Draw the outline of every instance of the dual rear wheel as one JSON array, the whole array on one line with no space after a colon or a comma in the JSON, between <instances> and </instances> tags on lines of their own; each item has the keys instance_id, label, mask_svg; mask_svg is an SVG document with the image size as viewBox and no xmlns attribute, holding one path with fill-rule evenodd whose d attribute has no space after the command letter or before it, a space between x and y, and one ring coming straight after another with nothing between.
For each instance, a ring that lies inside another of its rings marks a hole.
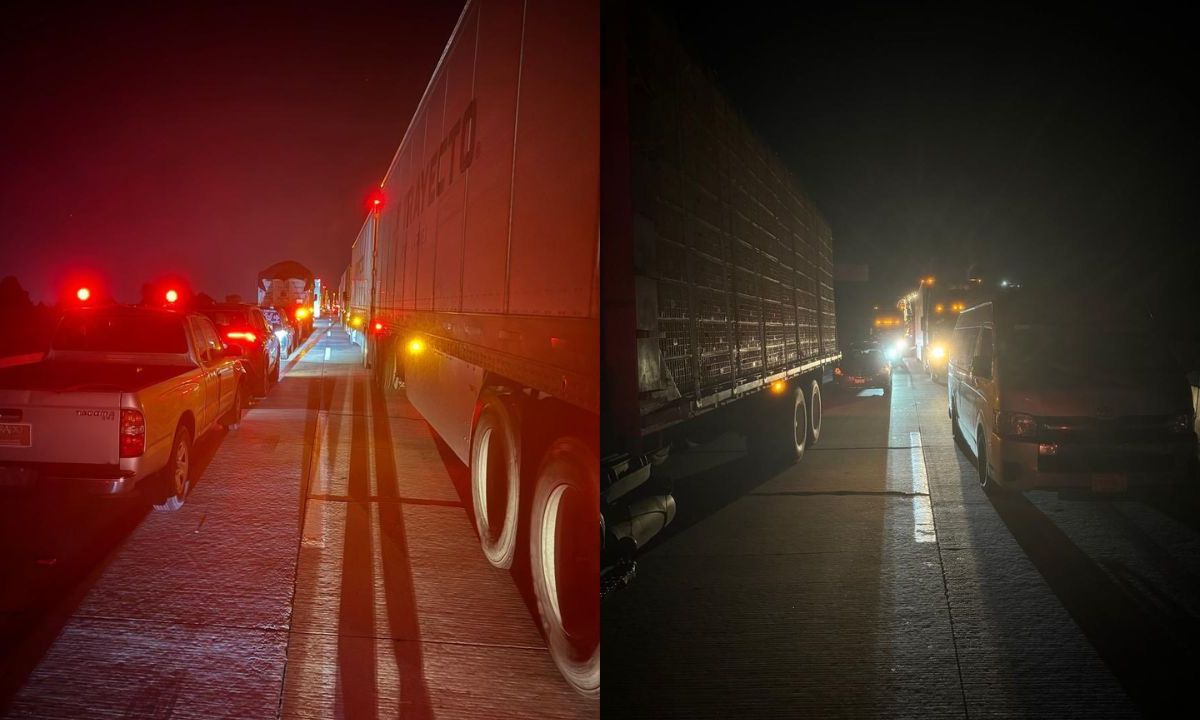
<instances>
[{"instance_id":1,"label":"dual rear wheel","mask_svg":"<svg viewBox=\"0 0 1200 720\"><path fill-rule=\"evenodd\" d=\"M528 573L547 646L560 673L576 691L591 697L599 693L600 674L599 623L599 467L595 451L572 434L557 434L562 428L549 428L550 442L531 440L538 433L522 432L522 418L517 405L499 394L484 393L473 433L470 452L471 495L476 527L484 555L492 565L500 569L525 568L519 559L528 557ZM523 449L537 453L537 458L522 459Z\"/></svg>"}]
</instances>

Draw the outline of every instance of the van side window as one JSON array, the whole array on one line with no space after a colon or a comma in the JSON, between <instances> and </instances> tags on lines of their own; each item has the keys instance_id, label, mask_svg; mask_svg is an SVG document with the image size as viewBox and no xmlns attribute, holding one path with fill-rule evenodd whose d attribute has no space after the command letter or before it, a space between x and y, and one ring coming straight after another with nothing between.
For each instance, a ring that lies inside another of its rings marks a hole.
<instances>
[{"instance_id":1,"label":"van side window","mask_svg":"<svg viewBox=\"0 0 1200 720\"><path fill-rule=\"evenodd\" d=\"M978 347L975 353L976 356L994 357L993 340L993 329L984 327L981 331L979 338Z\"/></svg>"},{"instance_id":2,"label":"van side window","mask_svg":"<svg viewBox=\"0 0 1200 720\"><path fill-rule=\"evenodd\" d=\"M971 352L975 345L978 331L977 327L955 329L951 351L951 356L958 362L969 362Z\"/></svg>"}]
</instances>

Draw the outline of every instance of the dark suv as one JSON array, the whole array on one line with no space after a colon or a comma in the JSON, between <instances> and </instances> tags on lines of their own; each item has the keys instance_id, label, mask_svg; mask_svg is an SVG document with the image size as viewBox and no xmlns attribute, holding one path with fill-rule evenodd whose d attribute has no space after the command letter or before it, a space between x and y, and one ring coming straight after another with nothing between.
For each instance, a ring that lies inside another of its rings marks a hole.
<instances>
[{"instance_id":1,"label":"dark suv","mask_svg":"<svg viewBox=\"0 0 1200 720\"><path fill-rule=\"evenodd\" d=\"M272 385L279 380L281 360L280 344L262 310L256 306L244 304L216 304L199 309L202 313L212 320L224 342L241 346L244 350L244 358L248 372L251 391L262 398L267 395Z\"/></svg>"}]
</instances>

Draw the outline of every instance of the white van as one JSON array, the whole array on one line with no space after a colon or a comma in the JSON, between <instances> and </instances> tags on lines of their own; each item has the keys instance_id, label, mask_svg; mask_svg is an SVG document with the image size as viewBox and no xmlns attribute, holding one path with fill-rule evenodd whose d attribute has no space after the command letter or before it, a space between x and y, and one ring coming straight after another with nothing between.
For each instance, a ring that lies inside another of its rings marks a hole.
<instances>
[{"instance_id":1,"label":"white van","mask_svg":"<svg viewBox=\"0 0 1200 720\"><path fill-rule=\"evenodd\" d=\"M964 311L957 320L951 344L947 375L948 409L955 439L975 456L979 480L985 490L1049 487L1082 487L1100 491L1120 491L1136 485L1185 482L1194 472L1197 449L1192 404L1185 376L1173 367L1168 353L1144 323L1120 321L1107 313L1063 308L1018 290Z\"/></svg>"}]
</instances>

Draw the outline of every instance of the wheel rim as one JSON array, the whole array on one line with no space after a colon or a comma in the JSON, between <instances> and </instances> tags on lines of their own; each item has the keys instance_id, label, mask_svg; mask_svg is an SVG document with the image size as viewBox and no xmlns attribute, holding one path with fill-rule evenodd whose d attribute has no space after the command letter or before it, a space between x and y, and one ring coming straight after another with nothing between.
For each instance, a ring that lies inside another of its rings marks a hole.
<instances>
[{"instance_id":1,"label":"wheel rim","mask_svg":"<svg viewBox=\"0 0 1200 720\"><path fill-rule=\"evenodd\" d=\"M186 492L189 473L189 453L186 441L181 443L177 446L175 457L174 477L173 478L175 493L177 497L182 497Z\"/></svg>"},{"instance_id":2,"label":"wheel rim","mask_svg":"<svg viewBox=\"0 0 1200 720\"><path fill-rule=\"evenodd\" d=\"M977 469L979 482L982 487L986 487L987 483L987 464L986 449L983 436L977 433L977 447L978 467Z\"/></svg>"},{"instance_id":3,"label":"wheel rim","mask_svg":"<svg viewBox=\"0 0 1200 720\"><path fill-rule=\"evenodd\" d=\"M551 615L556 625L564 627L562 617L558 590L557 545L558 518L562 497L567 489L567 485L559 485L552 490L543 513L541 533L543 540L541 544L541 565L544 584L547 589L547 599Z\"/></svg>"},{"instance_id":4,"label":"wheel rim","mask_svg":"<svg viewBox=\"0 0 1200 720\"><path fill-rule=\"evenodd\" d=\"M812 395L812 407L811 411L812 415L812 432L815 440L820 435L822 420L823 409L819 384L814 382L812 388L811 397Z\"/></svg>"},{"instance_id":5,"label":"wheel rim","mask_svg":"<svg viewBox=\"0 0 1200 720\"><path fill-rule=\"evenodd\" d=\"M553 627L560 628L569 643L573 662L582 662L593 656L599 639L595 627L599 609L591 606L598 601L595 584L594 566L578 560L589 551L594 557L598 548L588 546L586 538L571 529L585 526L589 519L594 522L594 517L588 515L589 504L582 502L582 493L564 482L553 487L547 498L541 518L540 568L547 606L544 610Z\"/></svg>"},{"instance_id":6,"label":"wheel rim","mask_svg":"<svg viewBox=\"0 0 1200 720\"><path fill-rule=\"evenodd\" d=\"M515 496L518 488L512 447L503 427L496 424L499 416L493 415L490 421L480 425L471 464L472 492L477 528L485 556L494 567L508 568L515 552L517 500Z\"/></svg>"},{"instance_id":7,"label":"wheel rim","mask_svg":"<svg viewBox=\"0 0 1200 720\"><path fill-rule=\"evenodd\" d=\"M794 423L794 443L798 448L803 446L807 439L808 426L807 409L802 402L796 402L793 415Z\"/></svg>"}]
</instances>

